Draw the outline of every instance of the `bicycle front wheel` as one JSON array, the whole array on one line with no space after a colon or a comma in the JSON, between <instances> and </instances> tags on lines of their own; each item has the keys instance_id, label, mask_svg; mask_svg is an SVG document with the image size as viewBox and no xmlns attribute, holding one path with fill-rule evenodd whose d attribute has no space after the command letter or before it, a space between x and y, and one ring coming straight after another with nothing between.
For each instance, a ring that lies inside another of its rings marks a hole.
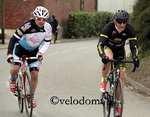
<instances>
[{"instance_id":1,"label":"bicycle front wheel","mask_svg":"<svg viewBox=\"0 0 150 117\"><path fill-rule=\"evenodd\" d=\"M113 93L111 93L111 88L110 88L112 84L109 79L107 82L106 89L107 87L107 92L103 93L102 94L102 99L101 99L103 106L103 116L105 117L109 117L110 115L113 102L112 98L113 100Z\"/></svg>"},{"instance_id":2,"label":"bicycle front wheel","mask_svg":"<svg viewBox=\"0 0 150 117\"><path fill-rule=\"evenodd\" d=\"M122 82L120 78L119 78L116 83L114 90L114 117L122 117L123 109L124 98L123 91Z\"/></svg>"},{"instance_id":3,"label":"bicycle front wheel","mask_svg":"<svg viewBox=\"0 0 150 117\"><path fill-rule=\"evenodd\" d=\"M20 74L18 74L17 77L16 84L16 88L17 94L16 95L18 99L18 104L19 110L22 114L24 105L23 99L24 97L23 98L23 94L22 90L23 92L22 87L22 78Z\"/></svg>"},{"instance_id":4,"label":"bicycle front wheel","mask_svg":"<svg viewBox=\"0 0 150 117\"><path fill-rule=\"evenodd\" d=\"M103 106L103 113L104 117L109 117L110 116L111 108L111 98L109 94L108 93L108 92L104 93L102 95L102 101L101 99Z\"/></svg>"},{"instance_id":5,"label":"bicycle front wheel","mask_svg":"<svg viewBox=\"0 0 150 117\"><path fill-rule=\"evenodd\" d=\"M32 117L32 113L33 109L32 105L33 105L32 97L31 88L31 84L29 75L26 71L24 74L24 87L25 99L24 97L25 107L26 113L28 117Z\"/></svg>"}]
</instances>

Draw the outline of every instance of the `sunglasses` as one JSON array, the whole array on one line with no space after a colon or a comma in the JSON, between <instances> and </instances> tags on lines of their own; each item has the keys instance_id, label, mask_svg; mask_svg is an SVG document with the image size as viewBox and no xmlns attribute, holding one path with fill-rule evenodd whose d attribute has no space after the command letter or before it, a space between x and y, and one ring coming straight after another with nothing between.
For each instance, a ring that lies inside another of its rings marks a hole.
<instances>
[{"instance_id":1,"label":"sunglasses","mask_svg":"<svg viewBox=\"0 0 150 117\"><path fill-rule=\"evenodd\" d=\"M121 23L126 24L127 22L128 21L121 20L115 20L118 22L116 23L123 24Z\"/></svg>"},{"instance_id":2,"label":"sunglasses","mask_svg":"<svg viewBox=\"0 0 150 117\"><path fill-rule=\"evenodd\" d=\"M40 18L36 18L37 21L44 21L45 23L46 19Z\"/></svg>"}]
</instances>

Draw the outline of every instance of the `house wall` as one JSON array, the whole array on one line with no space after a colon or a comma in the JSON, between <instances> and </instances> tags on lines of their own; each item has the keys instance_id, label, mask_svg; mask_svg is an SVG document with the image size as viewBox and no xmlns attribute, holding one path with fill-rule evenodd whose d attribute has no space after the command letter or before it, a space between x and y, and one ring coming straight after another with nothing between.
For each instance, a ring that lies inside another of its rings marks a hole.
<instances>
[{"instance_id":1,"label":"house wall","mask_svg":"<svg viewBox=\"0 0 150 117\"><path fill-rule=\"evenodd\" d=\"M28 20L30 16L30 12L34 10L36 6L43 4L43 0L29 0L25 1L21 0L4 0L4 9L5 15L4 13L5 17L4 19L5 21L5 28L8 29L16 29L20 24L26 20ZM0 16L0 23L1 21L1 14ZM0 6L1 8L1 4L0 2ZM1 27L1 22L0 25ZM1 9L0 11L1 13Z\"/></svg>"},{"instance_id":2,"label":"house wall","mask_svg":"<svg viewBox=\"0 0 150 117\"><path fill-rule=\"evenodd\" d=\"M28 20L30 16L30 12L34 10L37 5L38 7L38 5L46 7L49 11L51 15L52 14L55 15L58 20L60 25L62 26L66 25L68 17L68 15L70 12L81 11L80 6L81 1L84 2L84 9L81 10L91 12L95 11L95 8L96 0L4 0L4 5L5 19L5 29L14 29L18 28L19 25L26 20ZM2 25L1 21L2 23L1 9L0 10L0 28ZM0 9L2 6L0 1L0 3Z\"/></svg>"},{"instance_id":3,"label":"house wall","mask_svg":"<svg viewBox=\"0 0 150 117\"><path fill-rule=\"evenodd\" d=\"M109 11L113 13L117 10L119 9L123 9L129 12L130 14L133 10L133 6L137 0L98 0L98 11Z\"/></svg>"}]
</instances>

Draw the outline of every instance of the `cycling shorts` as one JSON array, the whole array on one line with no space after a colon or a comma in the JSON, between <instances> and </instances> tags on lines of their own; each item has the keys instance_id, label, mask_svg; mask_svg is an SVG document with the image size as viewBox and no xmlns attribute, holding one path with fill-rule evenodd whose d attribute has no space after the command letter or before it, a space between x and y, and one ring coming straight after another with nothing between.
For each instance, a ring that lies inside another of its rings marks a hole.
<instances>
[{"instance_id":1,"label":"cycling shorts","mask_svg":"<svg viewBox=\"0 0 150 117\"><path fill-rule=\"evenodd\" d=\"M110 51L113 55L114 60L116 60L120 57L123 59L127 58L126 57L125 53L125 49L124 48L114 49L109 48L111 47L105 46L104 47L104 52L109 51ZM125 63L120 63L119 66L121 71L125 71L126 70L126 66ZM117 64L114 64L114 68L116 65Z\"/></svg>"},{"instance_id":2,"label":"cycling shorts","mask_svg":"<svg viewBox=\"0 0 150 117\"><path fill-rule=\"evenodd\" d=\"M26 55L28 57L36 57L37 51L38 53L38 48L32 51L29 51L25 49L18 43L16 44L15 45L13 52L14 63L13 64L21 66L22 62L21 60L15 60L15 58L20 58L24 55ZM27 61L30 71L35 70L39 70L39 64L38 60L27 60Z\"/></svg>"}]
</instances>

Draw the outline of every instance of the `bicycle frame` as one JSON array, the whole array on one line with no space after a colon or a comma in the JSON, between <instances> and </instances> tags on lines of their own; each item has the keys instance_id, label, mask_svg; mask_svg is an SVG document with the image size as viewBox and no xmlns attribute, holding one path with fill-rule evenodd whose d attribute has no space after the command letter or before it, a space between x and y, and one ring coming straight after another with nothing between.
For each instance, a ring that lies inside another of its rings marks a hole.
<instances>
[{"instance_id":1,"label":"bicycle frame","mask_svg":"<svg viewBox=\"0 0 150 117\"><path fill-rule=\"evenodd\" d=\"M21 75L22 88L24 89L25 87L25 80L24 75L26 71L27 73L28 68L27 64L28 66L27 61L28 60L38 59L36 58L38 57L28 57L24 56L21 58L16 58L13 60L21 60L22 62L21 66L19 70L18 74ZM18 79L17 78L17 80L18 80ZM23 93L24 95L24 92Z\"/></svg>"},{"instance_id":2,"label":"bicycle frame","mask_svg":"<svg viewBox=\"0 0 150 117\"><path fill-rule=\"evenodd\" d=\"M32 117L32 112L33 108L32 106L31 91L31 87L29 74L27 70L28 70L28 67L27 60L31 60L36 59L37 61L37 58L35 57L29 57L23 56L22 58L18 58L14 60L21 60L22 62L22 64L19 70L17 77L18 77L16 81L17 83L16 90L17 88L18 96L18 103L19 109L22 114L23 110L23 106L25 102L25 105L26 113L28 117ZM29 103L30 101L30 105Z\"/></svg>"},{"instance_id":3,"label":"bicycle frame","mask_svg":"<svg viewBox=\"0 0 150 117\"><path fill-rule=\"evenodd\" d=\"M22 59L21 59L23 63L22 64L20 69L22 70L20 70L22 77L22 85L23 87L21 88L25 89L25 72L27 72L27 66L28 68L27 64L27 60L29 60L38 59L35 57L22 57ZM25 91L24 93L25 90L23 90L23 95L25 95Z\"/></svg>"},{"instance_id":4,"label":"bicycle frame","mask_svg":"<svg viewBox=\"0 0 150 117\"><path fill-rule=\"evenodd\" d=\"M110 83L110 91L112 94L113 96L113 93L112 93L114 89L113 89L116 84L116 83L120 78L120 69L118 65L117 66L116 68L112 67L114 66L112 61L111 63L111 68L109 74L107 78L108 81L107 82L109 81ZM115 74L115 78L114 76Z\"/></svg>"}]
</instances>

